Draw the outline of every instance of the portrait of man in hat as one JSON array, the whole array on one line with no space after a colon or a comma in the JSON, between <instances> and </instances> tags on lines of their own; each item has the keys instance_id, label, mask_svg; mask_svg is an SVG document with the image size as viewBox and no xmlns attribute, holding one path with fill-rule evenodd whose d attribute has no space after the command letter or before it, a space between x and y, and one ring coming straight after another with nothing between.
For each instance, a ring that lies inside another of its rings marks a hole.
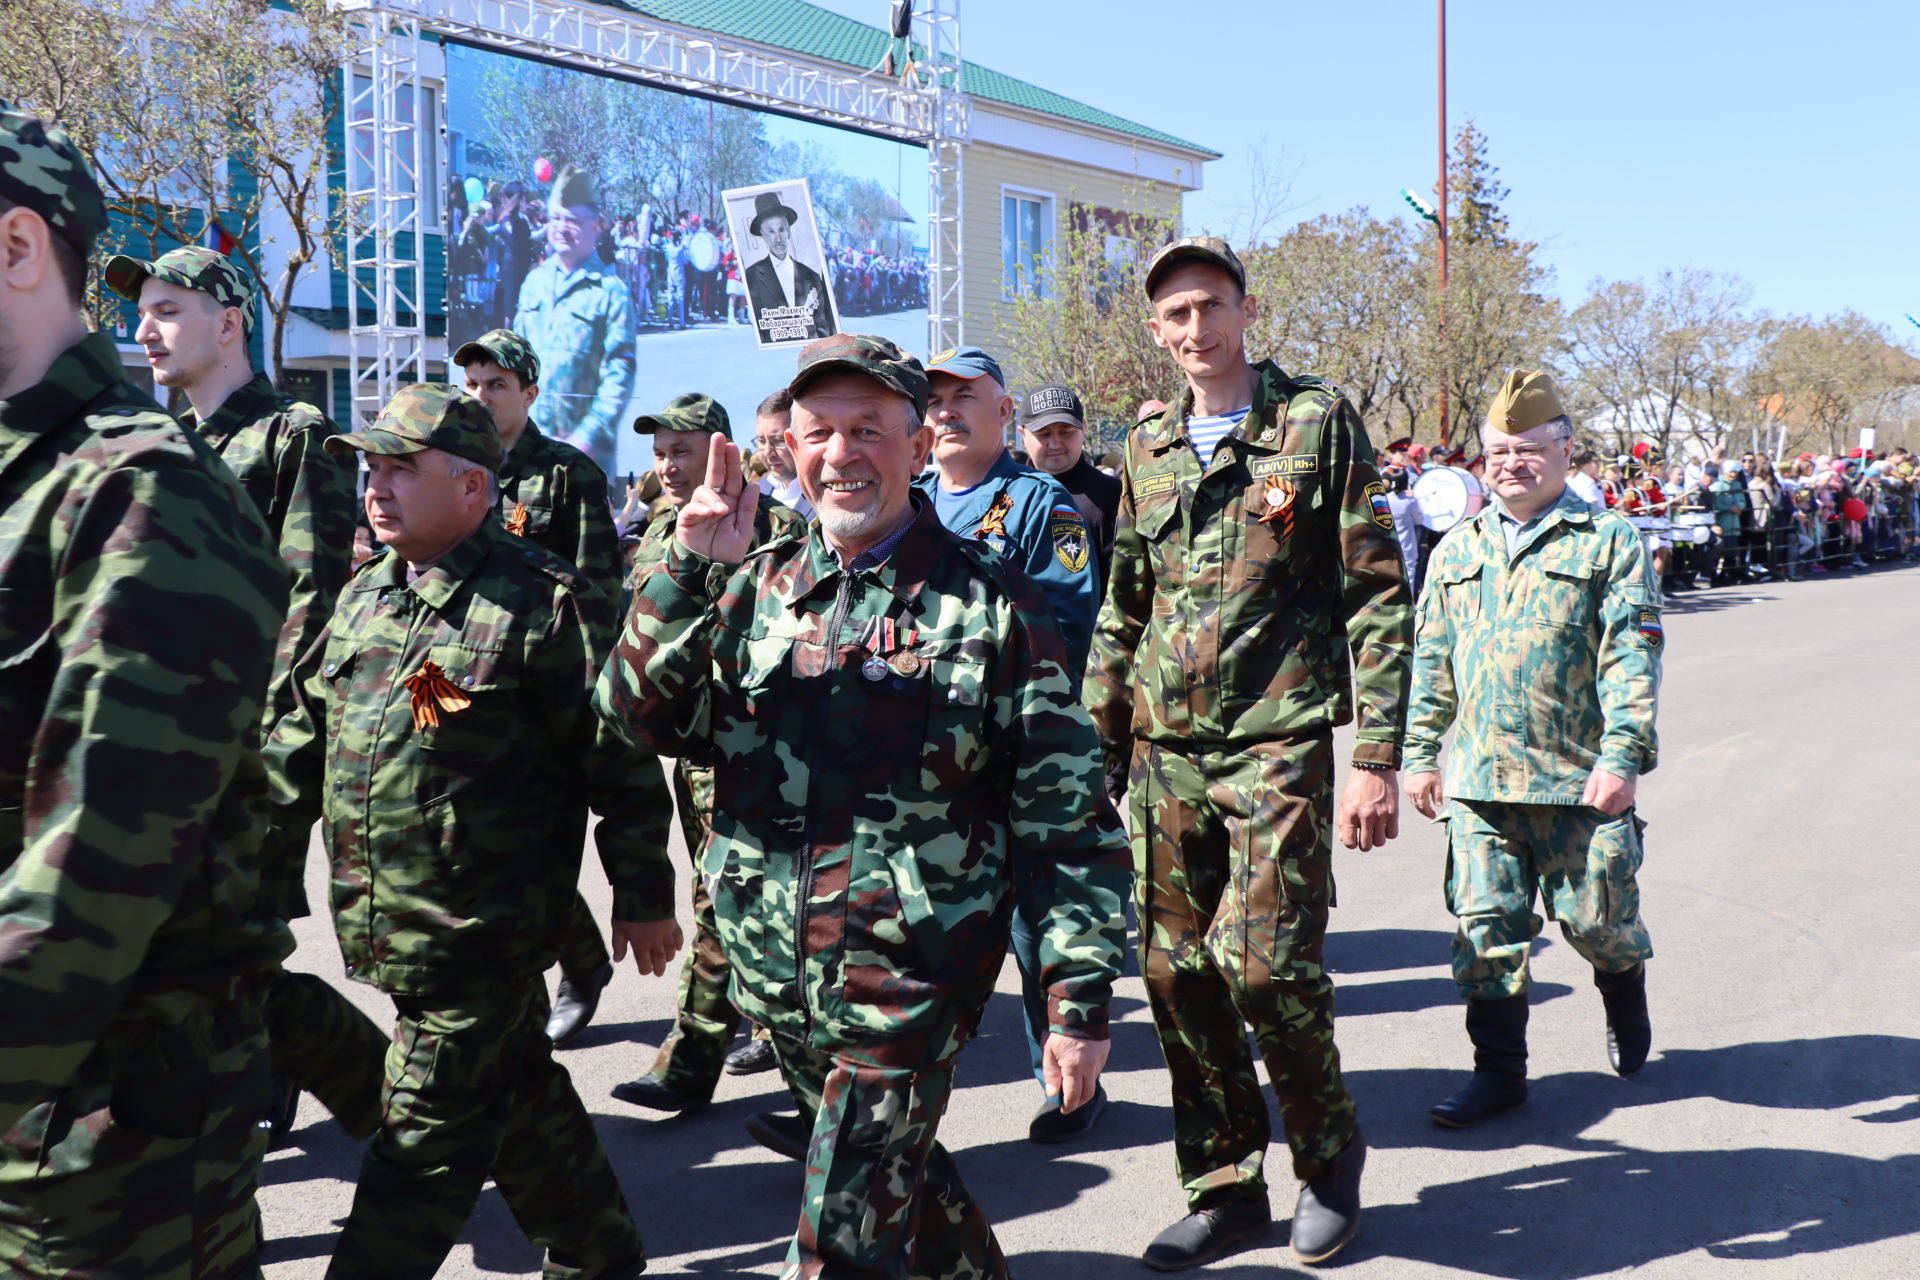
<instances>
[{"instance_id":1,"label":"portrait of man in hat","mask_svg":"<svg viewBox=\"0 0 1920 1280\"><path fill-rule=\"evenodd\" d=\"M837 331L831 292L821 273L797 258L796 230L803 220L794 205L810 202L805 183L792 183L777 189L726 193L731 218L735 221L735 239L742 247L743 259L757 246L764 248L764 256L745 265L744 278L757 338L761 346L810 341ZM739 235L739 219L746 215L745 198L751 193L752 203L745 236ZM816 238L810 246L817 257L819 248Z\"/></svg>"}]
</instances>

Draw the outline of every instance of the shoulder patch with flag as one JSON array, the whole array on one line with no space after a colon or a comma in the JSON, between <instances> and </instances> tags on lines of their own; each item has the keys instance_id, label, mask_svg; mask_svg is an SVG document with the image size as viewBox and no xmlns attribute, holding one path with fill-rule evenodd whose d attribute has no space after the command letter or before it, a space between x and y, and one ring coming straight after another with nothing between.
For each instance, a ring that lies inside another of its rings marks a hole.
<instances>
[{"instance_id":1,"label":"shoulder patch with flag","mask_svg":"<svg viewBox=\"0 0 1920 1280\"><path fill-rule=\"evenodd\" d=\"M1638 611L1638 628L1641 638L1650 648L1657 649L1662 648L1664 641L1663 627L1658 611L1648 608L1643 608Z\"/></svg>"},{"instance_id":2,"label":"shoulder patch with flag","mask_svg":"<svg viewBox=\"0 0 1920 1280\"><path fill-rule=\"evenodd\" d=\"M1394 527L1391 509L1387 496L1387 486L1382 481L1374 481L1367 484L1364 491L1369 501L1373 520L1376 525L1390 532Z\"/></svg>"}]
</instances>

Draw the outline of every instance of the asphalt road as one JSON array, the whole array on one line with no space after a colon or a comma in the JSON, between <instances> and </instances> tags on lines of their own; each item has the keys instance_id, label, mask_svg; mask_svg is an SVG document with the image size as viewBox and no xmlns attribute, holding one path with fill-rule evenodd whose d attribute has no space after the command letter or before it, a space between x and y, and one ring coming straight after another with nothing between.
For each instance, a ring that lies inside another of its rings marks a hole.
<instances>
[{"instance_id":1,"label":"asphalt road","mask_svg":"<svg viewBox=\"0 0 1920 1280\"><path fill-rule=\"evenodd\" d=\"M1451 924L1441 900L1442 839L1418 817L1386 851L1336 854L1340 904L1327 951L1340 988L1339 1042L1371 1148L1363 1230L1338 1269L1354 1279L1466 1276L1559 1280L1601 1276L1879 1279L1920 1275L1920 940L1920 835L1912 799L1920 694L1913 661L1920 624L1920 566L1808 583L1692 593L1670 608L1660 768L1643 783L1640 810L1650 823L1642 905L1659 955L1649 965L1656 1054L1637 1080L1618 1080L1605 1066L1600 1003L1580 959L1550 930L1537 951L1530 1105L1469 1132L1435 1129L1425 1109L1460 1083L1470 1056L1446 963ZM1137 1255L1183 1208L1172 1170L1167 1083L1137 977L1120 984L1108 1112L1090 1139L1069 1147L1038 1148L1023 1138L1039 1092L1027 1076L1010 963L980 1038L966 1053L943 1133L1023 1280L1091 1280L1148 1275ZM776 1277L797 1210L798 1167L753 1145L740 1123L785 1096L773 1075L725 1079L710 1111L663 1119L611 1100L608 1089L644 1070L668 1024L674 984L625 972L611 986L595 1027L562 1055L617 1167L659 1275ZM269 1158L261 1191L271 1280L322 1276L337 1222L348 1210L359 1153L308 1097L294 1147ZM540 1260L490 1187L442 1276L537 1275ZM1296 1186L1274 1159L1274 1241L1197 1273L1240 1280L1300 1273L1283 1244ZM294 965L337 977L338 954L324 924L305 920ZM591 858L585 884L603 919L607 895ZM369 1012L385 1013L376 992L341 982ZM317 858L310 893L325 901Z\"/></svg>"}]
</instances>

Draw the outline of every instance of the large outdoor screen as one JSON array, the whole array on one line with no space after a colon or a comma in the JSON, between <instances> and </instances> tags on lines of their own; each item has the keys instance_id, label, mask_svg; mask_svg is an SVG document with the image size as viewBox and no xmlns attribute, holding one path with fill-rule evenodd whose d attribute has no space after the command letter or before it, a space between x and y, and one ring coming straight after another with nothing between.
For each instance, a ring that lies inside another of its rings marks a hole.
<instances>
[{"instance_id":1,"label":"large outdoor screen","mask_svg":"<svg viewBox=\"0 0 1920 1280\"><path fill-rule=\"evenodd\" d=\"M633 435L631 420L687 392L709 393L725 406L737 441L751 440L755 406L791 378L796 350L813 336L841 329L881 334L917 353L926 343L926 157L910 144L452 43L446 49L448 150L447 305L449 352L492 328L515 328L532 342L542 362L541 390L532 415L543 431L579 446L619 480L652 467L651 439Z\"/></svg>"}]
</instances>

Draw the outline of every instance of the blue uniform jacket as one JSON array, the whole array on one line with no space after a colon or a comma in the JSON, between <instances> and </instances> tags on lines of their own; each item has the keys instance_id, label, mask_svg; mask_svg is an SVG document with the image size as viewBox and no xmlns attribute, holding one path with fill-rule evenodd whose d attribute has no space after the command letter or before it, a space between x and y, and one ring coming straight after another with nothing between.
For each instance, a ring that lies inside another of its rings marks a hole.
<instances>
[{"instance_id":1,"label":"blue uniform jacket","mask_svg":"<svg viewBox=\"0 0 1920 1280\"><path fill-rule=\"evenodd\" d=\"M1088 528L1070 493L1050 476L1021 466L1005 451L984 480L964 499L957 522L943 509L940 514L954 533L986 542L1008 563L1024 571L1045 594L1067 644L1070 679L1077 689L1087 664L1094 621L1100 604L1097 573ZM936 498L937 474L929 472L915 483L931 500Z\"/></svg>"}]
</instances>

